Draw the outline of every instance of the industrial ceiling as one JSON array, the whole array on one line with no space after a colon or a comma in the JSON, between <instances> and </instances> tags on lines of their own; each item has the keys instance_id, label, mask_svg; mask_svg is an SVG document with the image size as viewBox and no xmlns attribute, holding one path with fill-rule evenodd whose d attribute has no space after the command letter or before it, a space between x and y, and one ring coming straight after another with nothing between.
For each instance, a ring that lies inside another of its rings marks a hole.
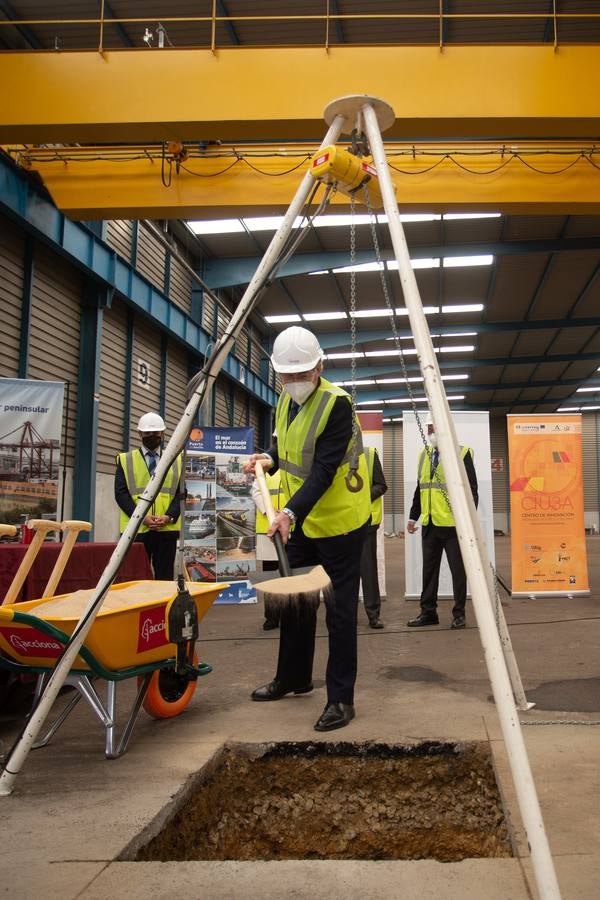
<instances>
[{"instance_id":1,"label":"industrial ceiling","mask_svg":"<svg viewBox=\"0 0 600 900\"><path fill-rule=\"evenodd\" d=\"M548 412L561 408L592 408L600 403L600 221L594 192L600 192L597 119L582 117L567 136L546 131L530 149L538 157L515 154L513 163L537 174L539 202L517 204L519 185L499 180L502 146L510 152L511 132L494 135L494 159L478 173L491 191L478 202L465 158L453 153L452 164L464 166L464 198L418 205L418 197L407 204L399 171L396 175L400 212L413 214L403 225L422 297L452 409L489 409L491 413ZM499 46L521 53L541 47L567 58L573 47L598 53L600 14L597 3L565 0L442 0L322 0L276 3L237 0L149 2L54 2L51 20L45 3L0 0L0 49L8 59L29 53L51 62L52 53L144 50L152 54L193 49L214 55L225 49L319 48L326 54L340 47L370 53L374 47L423 47L440 54L488 46L491 60ZM350 229L347 224L327 227L314 223L294 258L265 294L260 307L266 333L274 334L292 320L303 322L316 331L328 356L327 371L332 380L347 382L352 376L350 354L351 274L342 270L350 264ZM404 374L394 354L379 271L358 271L356 277L358 402L393 419L408 407L404 376L419 377L386 224L380 220L374 227L385 267L384 277L406 354ZM189 248L207 283L237 300L274 232L256 229L247 216L282 213L280 199L269 204L269 191L259 210L246 202L221 209L204 204L197 216L186 206L186 219L238 218L239 231L190 237ZM356 263L375 263L371 226L356 225ZM399 70L392 90L417 91L420 72ZM585 170L585 183L569 194L566 171L577 164ZM490 70L486 90L492 97L511 72ZM436 147L448 147L458 137L450 132L435 135ZM290 85L291 94L311 91L311 71L307 71L304 85ZM564 190L554 205L543 203L544 191L550 198L559 181ZM287 136L274 125L270 141L286 147ZM306 134L305 154L315 149L321 134ZM237 152L252 160L257 147L239 143ZM593 87L582 83L580 92L571 92L574 105ZM416 379L410 389L420 399L423 390ZM56 153L65 152L64 139L57 137ZM586 214L585 199L593 196L592 214ZM190 92L190 85L178 84L172 90ZM474 135L470 147L481 147L480 135ZM486 218L469 218L468 213L487 213ZM115 138L118 148L130 146ZM519 84L511 88L518 100ZM456 95L457 109L465 99ZM412 138L403 134L404 148ZM349 211L332 207L331 213Z\"/></svg>"}]
</instances>

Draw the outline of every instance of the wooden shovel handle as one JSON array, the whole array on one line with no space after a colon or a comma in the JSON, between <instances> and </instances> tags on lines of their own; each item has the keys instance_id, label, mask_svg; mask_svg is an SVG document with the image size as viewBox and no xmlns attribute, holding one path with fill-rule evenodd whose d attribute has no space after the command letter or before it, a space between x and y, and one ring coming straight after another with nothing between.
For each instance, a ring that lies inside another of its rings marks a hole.
<instances>
[{"instance_id":1,"label":"wooden shovel handle","mask_svg":"<svg viewBox=\"0 0 600 900\"><path fill-rule=\"evenodd\" d=\"M42 594L42 597L52 596L55 592L70 556L78 535L82 531L90 531L92 528L92 523L84 521L74 520L66 520L62 522L60 527L62 532L66 532L66 538L63 543L62 547L51 574Z\"/></svg>"},{"instance_id":2,"label":"wooden shovel handle","mask_svg":"<svg viewBox=\"0 0 600 900\"><path fill-rule=\"evenodd\" d=\"M265 508L265 510L269 524L272 524L276 516L275 512L265 477L264 469L259 459L255 464L255 475ZM273 539L278 559L280 573L283 577L287 577L292 574L291 569L280 533L275 531Z\"/></svg>"}]
</instances>

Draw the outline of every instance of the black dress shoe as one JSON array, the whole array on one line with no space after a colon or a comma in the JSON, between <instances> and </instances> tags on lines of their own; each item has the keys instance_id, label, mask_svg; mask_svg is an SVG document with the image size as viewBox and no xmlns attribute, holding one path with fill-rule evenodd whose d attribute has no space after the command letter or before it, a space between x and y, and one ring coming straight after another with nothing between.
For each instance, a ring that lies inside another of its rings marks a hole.
<instances>
[{"instance_id":1,"label":"black dress shoe","mask_svg":"<svg viewBox=\"0 0 600 900\"><path fill-rule=\"evenodd\" d=\"M373 629L382 629L385 627L383 623L377 618L370 621L369 622L369 627Z\"/></svg>"},{"instance_id":2,"label":"black dress shoe","mask_svg":"<svg viewBox=\"0 0 600 900\"><path fill-rule=\"evenodd\" d=\"M428 613L420 613L417 617L409 619L407 623L408 627L420 627L434 625L439 625L439 619L437 613L430 614Z\"/></svg>"},{"instance_id":3,"label":"black dress shoe","mask_svg":"<svg viewBox=\"0 0 600 900\"><path fill-rule=\"evenodd\" d=\"M254 690L251 695L251 699L255 701L271 701L278 700L290 693L299 694L307 693L313 690L313 686L312 682L295 688L284 685L276 679Z\"/></svg>"},{"instance_id":4,"label":"black dress shoe","mask_svg":"<svg viewBox=\"0 0 600 900\"><path fill-rule=\"evenodd\" d=\"M328 703L314 727L315 730L323 732L345 727L355 716L355 710L353 705L337 702L335 703Z\"/></svg>"},{"instance_id":5,"label":"black dress shoe","mask_svg":"<svg viewBox=\"0 0 600 900\"><path fill-rule=\"evenodd\" d=\"M279 627L279 622L275 621L267 620L263 623L263 630L267 631L275 629Z\"/></svg>"},{"instance_id":6,"label":"black dress shoe","mask_svg":"<svg viewBox=\"0 0 600 900\"><path fill-rule=\"evenodd\" d=\"M464 629L466 624L465 620L465 616L459 615L453 618L451 625L451 629Z\"/></svg>"}]
</instances>

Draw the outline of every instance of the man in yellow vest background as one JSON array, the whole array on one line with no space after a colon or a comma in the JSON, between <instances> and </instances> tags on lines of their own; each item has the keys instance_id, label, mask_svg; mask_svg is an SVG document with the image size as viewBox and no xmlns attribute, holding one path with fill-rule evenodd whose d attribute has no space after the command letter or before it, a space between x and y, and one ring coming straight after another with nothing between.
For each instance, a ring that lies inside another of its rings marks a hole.
<instances>
[{"instance_id":1,"label":"man in yellow vest background","mask_svg":"<svg viewBox=\"0 0 600 900\"><path fill-rule=\"evenodd\" d=\"M388 487L385 478L377 450L373 446L365 447L369 474L371 506L371 519L367 532L367 536L362 553L360 571L364 605L370 627L374 629L382 629L384 625L380 618L381 600L379 585L377 557L377 532L383 516L383 505L382 498Z\"/></svg>"},{"instance_id":2,"label":"man in yellow vest background","mask_svg":"<svg viewBox=\"0 0 600 900\"><path fill-rule=\"evenodd\" d=\"M273 571L278 569L277 554L272 540L267 535L269 524L262 496L255 478L251 490L251 495L256 507L255 529L256 533L256 560L262 562L262 571ZM279 511L283 505L283 494L280 484L280 470L273 474L265 473L265 480L270 495L274 510ZM276 610L270 610L263 624L263 630L271 630L279 627L279 616Z\"/></svg>"},{"instance_id":3,"label":"man in yellow vest background","mask_svg":"<svg viewBox=\"0 0 600 900\"><path fill-rule=\"evenodd\" d=\"M280 470L284 505L268 531L269 537L278 531L287 547L289 563L293 569L322 564L332 583L335 601L326 605L326 620L329 636L329 653L326 673L327 703L314 728L320 732L345 727L355 717L354 692L357 669L357 615L361 555L371 511L368 472L362 445L362 433L348 393L321 377L323 352L316 337L304 327L292 326L279 333L274 343L271 361L283 384L276 411L275 424L276 441L266 454L253 454L246 465L246 471L253 471L257 460L266 456L273 470ZM289 694L304 694L313 690L312 675L316 628L316 611L308 606L300 612L286 607L281 616L278 665L274 679L252 692L254 701L276 701Z\"/></svg>"},{"instance_id":4,"label":"man in yellow vest background","mask_svg":"<svg viewBox=\"0 0 600 900\"><path fill-rule=\"evenodd\" d=\"M432 420L428 420L426 427L430 444L421 450L418 463L418 479L406 529L412 535L418 530L416 523L422 516L422 562L423 566L422 591L420 600L421 612L417 617L408 620L408 627L419 627L439 624L437 608L439 578L442 553L446 553L452 578L454 600L451 629L465 628L465 612L467 588L467 580L445 481L445 476L437 445L437 438ZM473 458L473 448L461 446L460 451L476 508L478 503L478 487Z\"/></svg>"},{"instance_id":5,"label":"man in yellow vest background","mask_svg":"<svg viewBox=\"0 0 600 900\"><path fill-rule=\"evenodd\" d=\"M144 543L146 551L153 569L155 579L172 581L174 577L174 564L179 531L180 509L180 482L182 459L181 454L168 471L153 504L140 527L136 540ZM138 422L138 432L142 446L130 451L117 454L114 487L115 499L121 511L120 520L120 533L124 531L141 495L152 477L161 455L165 428L165 422L159 414L152 412L143 415Z\"/></svg>"}]
</instances>

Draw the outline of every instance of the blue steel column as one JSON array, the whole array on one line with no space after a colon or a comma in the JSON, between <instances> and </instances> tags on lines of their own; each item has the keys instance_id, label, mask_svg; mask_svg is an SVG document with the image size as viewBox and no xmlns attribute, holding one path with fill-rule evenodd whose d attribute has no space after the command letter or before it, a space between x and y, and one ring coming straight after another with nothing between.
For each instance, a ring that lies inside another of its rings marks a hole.
<instances>
[{"instance_id":1,"label":"blue steel column","mask_svg":"<svg viewBox=\"0 0 600 900\"><path fill-rule=\"evenodd\" d=\"M109 303L109 292L88 281L84 288L81 308L80 329L80 346L77 415L75 434L75 453L73 483L73 518L94 522L95 513L96 471L100 377L100 360L103 318L103 308ZM81 532L79 538L88 541L92 533Z\"/></svg>"}]
</instances>

